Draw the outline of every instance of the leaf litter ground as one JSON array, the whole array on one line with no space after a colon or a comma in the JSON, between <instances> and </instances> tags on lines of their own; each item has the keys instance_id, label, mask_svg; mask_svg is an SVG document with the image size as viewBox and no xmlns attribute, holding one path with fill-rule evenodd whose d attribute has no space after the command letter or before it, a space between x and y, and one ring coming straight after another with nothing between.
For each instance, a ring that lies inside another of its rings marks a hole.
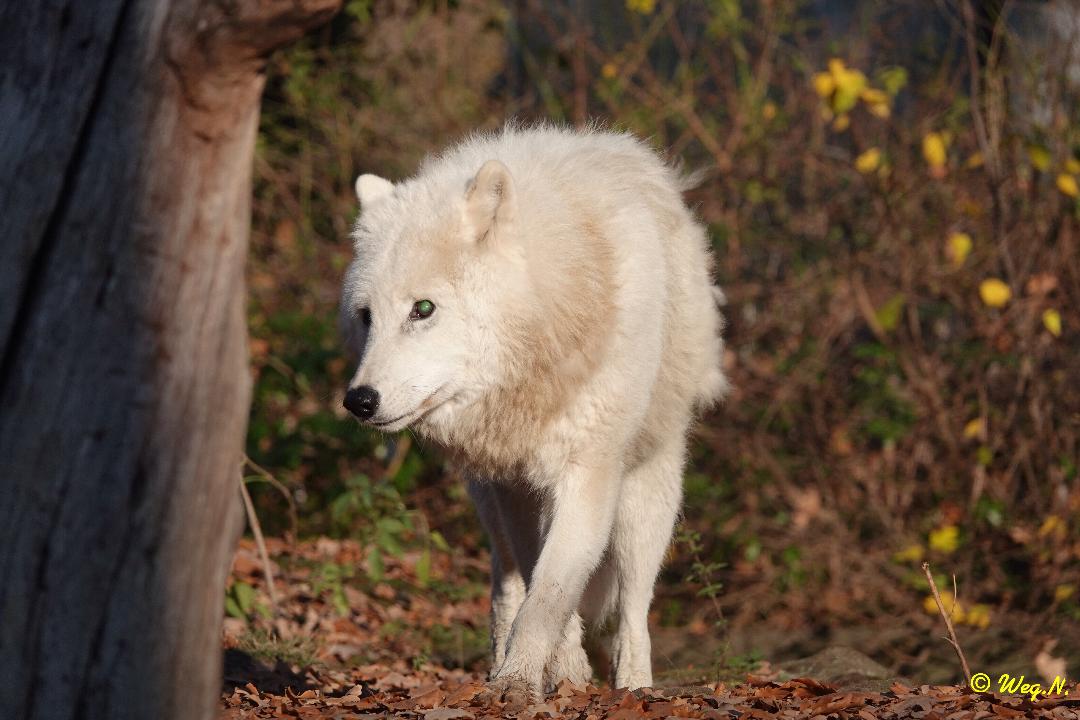
<instances>
[{"instance_id":1,"label":"leaf litter ground","mask_svg":"<svg viewBox=\"0 0 1080 720\"><path fill-rule=\"evenodd\" d=\"M565 682L540 703L522 707L481 703L484 663L477 639L483 637L489 608L480 579L485 571L484 562L446 555L438 556L430 575L469 578L462 588L417 582L415 564L432 562L412 553L385 560L381 578L362 590L344 581L349 569L364 565L364 553L357 543L323 538L291 546L280 540L270 540L279 597L276 608L271 608L261 568L251 543L242 542L233 567L232 598L240 585L253 589L255 599L234 610L225 627L225 679L218 718L422 718L426 720L511 717L596 719L653 718L792 718L974 720L989 718L1050 718L1080 720L1080 686L1070 687L1069 694L1035 701L1019 695L1002 696L955 686L910 686L897 682L878 693L805 678L781 680L766 664L740 682L664 687L630 692L597 686L577 687ZM431 637L451 637L449 642L432 644Z\"/></svg>"}]
</instances>

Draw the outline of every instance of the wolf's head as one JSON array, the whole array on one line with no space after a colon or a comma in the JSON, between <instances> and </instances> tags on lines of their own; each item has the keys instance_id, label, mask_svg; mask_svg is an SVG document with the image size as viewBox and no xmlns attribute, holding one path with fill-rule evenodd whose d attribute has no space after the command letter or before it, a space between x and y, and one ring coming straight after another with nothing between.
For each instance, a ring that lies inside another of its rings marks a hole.
<instances>
[{"instance_id":1,"label":"wolf's head","mask_svg":"<svg viewBox=\"0 0 1080 720\"><path fill-rule=\"evenodd\" d=\"M513 180L507 167L493 159L482 165L473 177L434 182L422 176L396 185L373 175L361 175L355 184L362 211L354 232L356 256L345 276L341 315L344 337L360 364L349 385L344 405L363 422L391 432L413 424L435 430L453 423L456 414L501 380L506 368L504 334L520 319L529 317L531 289L521 246L514 239L516 207Z\"/></svg>"}]
</instances>

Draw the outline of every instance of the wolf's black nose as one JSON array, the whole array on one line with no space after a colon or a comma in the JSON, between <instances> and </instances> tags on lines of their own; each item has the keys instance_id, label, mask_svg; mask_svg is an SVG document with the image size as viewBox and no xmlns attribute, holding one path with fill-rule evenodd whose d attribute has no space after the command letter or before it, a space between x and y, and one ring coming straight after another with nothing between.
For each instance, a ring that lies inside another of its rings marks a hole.
<instances>
[{"instance_id":1,"label":"wolf's black nose","mask_svg":"<svg viewBox=\"0 0 1080 720\"><path fill-rule=\"evenodd\" d=\"M379 394L373 387L366 385L349 389L346 394L344 401L344 407L361 420L367 420L374 416L379 404Z\"/></svg>"}]
</instances>

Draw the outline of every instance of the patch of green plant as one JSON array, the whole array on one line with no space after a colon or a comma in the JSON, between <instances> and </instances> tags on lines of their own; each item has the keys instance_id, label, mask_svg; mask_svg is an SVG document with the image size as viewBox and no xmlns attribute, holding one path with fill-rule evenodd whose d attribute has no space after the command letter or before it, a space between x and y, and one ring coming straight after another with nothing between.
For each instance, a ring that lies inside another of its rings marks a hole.
<instances>
[{"instance_id":1,"label":"patch of green plant","mask_svg":"<svg viewBox=\"0 0 1080 720\"><path fill-rule=\"evenodd\" d=\"M407 456L400 469L390 481L374 482L368 475L360 474L346 478L343 489L329 503L329 515L335 535L355 537L367 550L367 571L370 581L379 582L385 577L385 556L401 557L407 549L419 548L420 554L415 569L417 583L424 588L431 582L432 551L449 552L450 548L441 533L429 530L424 514L407 508L402 495L413 488L416 476L423 466L419 459L411 459Z\"/></svg>"},{"instance_id":2,"label":"patch of green plant","mask_svg":"<svg viewBox=\"0 0 1080 720\"><path fill-rule=\"evenodd\" d=\"M388 513L395 515L404 514L405 510L402 500L396 489L385 484L373 484L367 475L358 475L345 479L342 490L330 503L330 517L336 531L340 534L346 535L362 521L376 520Z\"/></svg>"},{"instance_id":3,"label":"patch of green plant","mask_svg":"<svg viewBox=\"0 0 1080 720\"><path fill-rule=\"evenodd\" d=\"M350 614L350 609L345 590L345 582L355 577L355 570L352 566L330 562L326 562L318 566L311 575L312 590L317 596L326 592L330 593L331 602L338 614L344 617Z\"/></svg>"},{"instance_id":4,"label":"patch of green plant","mask_svg":"<svg viewBox=\"0 0 1080 720\"><path fill-rule=\"evenodd\" d=\"M895 352L881 344L875 342L856 345L854 352L855 358L861 361L854 370L853 401L860 410L863 418L861 432L879 442L894 442L906 436L915 424L916 419L915 410L910 401L900 393L902 372Z\"/></svg>"},{"instance_id":5,"label":"patch of green plant","mask_svg":"<svg viewBox=\"0 0 1080 720\"><path fill-rule=\"evenodd\" d=\"M271 617L271 611L267 606L259 602L254 587L244 582L235 582L226 590L225 607L227 615L246 621L251 619L256 614L268 619Z\"/></svg>"},{"instance_id":6,"label":"patch of green plant","mask_svg":"<svg viewBox=\"0 0 1080 720\"><path fill-rule=\"evenodd\" d=\"M338 536L353 536L374 554L369 556L369 573L375 581L381 580L383 575L382 553L399 556L403 553L407 535L413 531L411 511L407 508L400 492L392 483L374 482L366 475L360 474L345 478L341 492L329 502L329 515L334 534Z\"/></svg>"},{"instance_id":7,"label":"patch of green plant","mask_svg":"<svg viewBox=\"0 0 1080 720\"><path fill-rule=\"evenodd\" d=\"M710 506L730 497L732 493L731 485L724 479L724 475L713 477L700 472L690 471L685 474L684 483L685 504L689 507L697 507Z\"/></svg>"},{"instance_id":8,"label":"patch of green plant","mask_svg":"<svg viewBox=\"0 0 1080 720\"><path fill-rule=\"evenodd\" d=\"M393 639L402 635L408 628L401 620L390 620L382 625L379 631L380 636L387 639Z\"/></svg>"},{"instance_id":9,"label":"patch of green plant","mask_svg":"<svg viewBox=\"0 0 1080 720\"><path fill-rule=\"evenodd\" d=\"M443 666L466 668L486 657L490 649L488 629L485 623L476 627L460 623L449 626L438 624L431 627L428 633L429 644L426 654L428 658Z\"/></svg>"},{"instance_id":10,"label":"patch of green plant","mask_svg":"<svg viewBox=\"0 0 1080 720\"><path fill-rule=\"evenodd\" d=\"M306 636L298 636L286 639L281 638L271 631L255 627L239 637L237 644L238 649L255 658L271 665L281 662L291 666L297 666L301 668L310 667L317 663L317 644L314 638Z\"/></svg>"},{"instance_id":11,"label":"patch of green plant","mask_svg":"<svg viewBox=\"0 0 1080 720\"><path fill-rule=\"evenodd\" d=\"M448 602L464 602L486 596L489 592L488 582L460 577L455 577L447 580L433 579L429 583L428 589L432 594L444 599Z\"/></svg>"},{"instance_id":12,"label":"patch of green plant","mask_svg":"<svg viewBox=\"0 0 1080 720\"><path fill-rule=\"evenodd\" d=\"M783 549L780 558L783 570L779 577L779 581L783 590L799 589L805 585L807 577L806 571L803 565L801 549L797 546L793 545Z\"/></svg>"},{"instance_id":13,"label":"patch of green plant","mask_svg":"<svg viewBox=\"0 0 1080 720\"><path fill-rule=\"evenodd\" d=\"M410 663L414 671L419 671L431 663L431 658L426 647L422 647L410 659Z\"/></svg>"},{"instance_id":14,"label":"patch of green plant","mask_svg":"<svg viewBox=\"0 0 1080 720\"><path fill-rule=\"evenodd\" d=\"M677 627L683 622L684 616L684 605L678 598L666 598L660 606L660 625L663 627Z\"/></svg>"},{"instance_id":15,"label":"patch of green plant","mask_svg":"<svg viewBox=\"0 0 1080 720\"><path fill-rule=\"evenodd\" d=\"M1059 458L1059 466L1063 474L1066 481L1072 481L1078 476L1078 463L1076 458L1063 454Z\"/></svg>"},{"instance_id":16,"label":"patch of green plant","mask_svg":"<svg viewBox=\"0 0 1080 720\"><path fill-rule=\"evenodd\" d=\"M715 669L717 683L725 683L730 685L745 682L747 674L754 672L758 667L762 659L762 654L756 650L743 654L731 654L726 646L717 651L717 658Z\"/></svg>"},{"instance_id":17,"label":"patch of green plant","mask_svg":"<svg viewBox=\"0 0 1080 720\"><path fill-rule=\"evenodd\" d=\"M714 611L714 628L718 631L723 631L726 625L718 600L724 584L719 581L719 573L727 564L709 558L703 560L704 548L700 532L684 529L679 532L677 541L684 545L688 554L692 557L692 563L684 578L686 583L700 586L696 592L696 597L708 599Z\"/></svg>"}]
</instances>

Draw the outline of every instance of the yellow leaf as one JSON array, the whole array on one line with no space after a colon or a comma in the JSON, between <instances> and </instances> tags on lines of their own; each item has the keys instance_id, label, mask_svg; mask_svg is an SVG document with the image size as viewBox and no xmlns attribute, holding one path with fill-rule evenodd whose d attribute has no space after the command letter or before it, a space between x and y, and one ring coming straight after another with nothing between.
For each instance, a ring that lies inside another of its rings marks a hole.
<instances>
[{"instance_id":1,"label":"yellow leaf","mask_svg":"<svg viewBox=\"0 0 1080 720\"><path fill-rule=\"evenodd\" d=\"M989 278L981 282L979 287L979 291L981 299L987 306L997 308L1003 307L1011 298L1011 290L1008 285L1001 280L996 278Z\"/></svg>"},{"instance_id":2,"label":"yellow leaf","mask_svg":"<svg viewBox=\"0 0 1080 720\"><path fill-rule=\"evenodd\" d=\"M922 560L924 556L924 549L922 545L918 544L913 544L897 552L893 556L893 561L900 563L918 562Z\"/></svg>"},{"instance_id":3,"label":"yellow leaf","mask_svg":"<svg viewBox=\"0 0 1080 720\"><path fill-rule=\"evenodd\" d=\"M617 76L618 70L616 65L611 62L606 62L601 68L601 75L606 79L611 79Z\"/></svg>"},{"instance_id":4,"label":"yellow leaf","mask_svg":"<svg viewBox=\"0 0 1080 720\"><path fill-rule=\"evenodd\" d=\"M980 167L984 164L984 158L981 152L976 151L965 161L965 168L970 169L974 169Z\"/></svg>"},{"instance_id":5,"label":"yellow leaf","mask_svg":"<svg viewBox=\"0 0 1080 720\"><path fill-rule=\"evenodd\" d=\"M963 622L965 615L964 609L958 599L955 602L952 595L941 594L941 604L946 614L950 616L953 621L959 623ZM939 615L940 611L933 595L929 595L924 598L923 605L924 611L928 614L935 615Z\"/></svg>"},{"instance_id":6,"label":"yellow leaf","mask_svg":"<svg viewBox=\"0 0 1080 720\"><path fill-rule=\"evenodd\" d=\"M859 96L862 101L870 105L888 103L889 97L884 91L871 87L864 87Z\"/></svg>"},{"instance_id":7,"label":"yellow leaf","mask_svg":"<svg viewBox=\"0 0 1080 720\"><path fill-rule=\"evenodd\" d=\"M982 629L985 629L990 623L990 607L984 604L975 604L964 614L964 622L968 625Z\"/></svg>"},{"instance_id":8,"label":"yellow leaf","mask_svg":"<svg viewBox=\"0 0 1080 720\"><path fill-rule=\"evenodd\" d=\"M891 113L890 106L886 103L874 103L867 106L870 113L880 118L885 119L889 117Z\"/></svg>"},{"instance_id":9,"label":"yellow leaf","mask_svg":"<svg viewBox=\"0 0 1080 720\"><path fill-rule=\"evenodd\" d=\"M845 113L851 110L856 104L860 93L866 84L866 78L860 71L853 69L842 69L841 71L832 73L836 88L832 101L833 109L838 113Z\"/></svg>"},{"instance_id":10,"label":"yellow leaf","mask_svg":"<svg viewBox=\"0 0 1080 720\"><path fill-rule=\"evenodd\" d=\"M1027 149L1032 166L1041 172L1045 172L1049 169L1051 162L1051 157L1050 153L1046 148L1039 145L1029 145Z\"/></svg>"},{"instance_id":11,"label":"yellow leaf","mask_svg":"<svg viewBox=\"0 0 1080 720\"><path fill-rule=\"evenodd\" d=\"M1075 585L1069 584L1063 584L1057 586L1054 591L1054 598L1056 602L1061 602L1068 599L1074 595L1076 589Z\"/></svg>"},{"instance_id":12,"label":"yellow leaf","mask_svg":"<svg viewBox=\"0 0 1080 720\"><path fill-rule=\"evenodd\" d=\"M1045 327L1053 336L1060 337L1062 330L1062 322L1060 313L1054 309L1046 309L1042 315L1042 320Z\"/></svg>"},{"instance_id":13,"label":"yellow leaf","mask_svg":"<svg viewBox=\"0 0 1080 720\"><path fill-rule=\"evenodd\" d=\"M948 254L954 267L958 268L963 265L966 259L972 250L973 244L971 237L967 233L959 232L953 232L948 236L947 243Z\"/></svg>"},{"instance_id":14,"label":"yellow leaf","mask_svg":"<svg viewBox=\"0 0 1080 720\"><path fill-rule=\"evenodd\" d=\"M771 101L766 101L762 107L762 117L767 121L774 119L776 117L778 109L776 104Z\"/></svg>"},{"instance_id":15,"label":"yellow leaf","mask_svg":"<svg viewBox=\"0 0 1080 720\"><path fill-rule=\"evenodd\" d=\"M1071 157L1066 160L1065 167L1066 172L1073 174L1080 174L1080 160L1073 157Z\"/></svg>"},{"instance_id":16,"label":"yellow leaf","mask_svg":"<svg viewBox=\"0 0 1080 720\"><path fill-rule=\"evenodd\" d=\"M1050 515L1045 520L1039 529L1038 534L1041 538L1049 535L1053 535L1060 538L1066 534L1066 527L1064 522L1058 515Z\"/></svg>"},{"instance_id":17,"label":"yellow leaf","mask_svg":"<svg viewBox=\"0 0 1080 720\"><path fill-rule=\"evenodd\" d=\"M1080 196L1080 188L1075 177L1069 174L1061 173L1056 177L1056 184L1059 190L1067 196L1075 198Z\"/></svg>"},{"instance_id":18,"label":"yellow leaf","mask_svg":"<svg viewBox=\"0 0 1080 720\"><path fill-rule=\"evenodd\" d=\"M830 97L836 88L836 84L834 78L829 72L819 72L814 75L812 81L815 91L822 99L826 99Z\"/></svg>"},{"instance_id":19,"label":"yellow leaf","mask_svg":"<svg viewBox=\"0 0 1080 720\"><path fill-rule=\"evenodd\" d=\"M947 159L946 145L943 136L939 133L935 132L931 132L924 137L922 143L922 153L928 165L932 168L943 168Z\"/></svg>"},{"instance_id":20,"label":"yellow leaf","mask_svg":"<svg viewBox=\"0 0 1080 720\"><path fill-rule=\"evenodd\" d=\"M656 0L625 0L626 8L632 11L644 15L650 14L655 10Z\"/></svg>"},{"instance_id":21,"label":"yellow leaf","mask_svg":"<svg viewBox=\"0 0 1080 720\"><path fill-rule=\"evenodd\" d=\"M877 78L878 81L890 96L895 96L906 85L908 78L907 71L901 67L887 68L878 73Z\"/></svg>"},{"instance_id":22,"label":"yellow leaf","mask_svg":"<svg viewBox=\"0 0 1080 720\"><path fill-rule=\"evenodd\" d=\"M959 529L954 525L947 525L934 530L929 533L928 543L931 549L943 553L952 553L959 547Z\"/></svg>"},{"instance_id":23,"label":"yellow leaf","mask_svg":"<svg viewBox=\"0 0 1080 720\"><path fill-rule=\"evenodd\" d=\"M843 132L850 126L850 117L846 114L841 114L832 122L832 129L836 132Z\"/></svg>"},{"instance_id":24,"label":"yellow leaf","mask_svg":"<svg viewBox=\"0 0 1080 720\"><path fill-rule=\"evenodd\" d=\"M854 166L859 172L864 174L871 173L879 167L881 159L881 151L877 148L871 148L858 155L854 162Z\"/></svg>"},{"instance_id":25,"label":"yellow leaf","mask_svg":"<svg viewBox=\"0 0 1080 720\"><path fill-rule=\"evenodd\" d=\"M903 309L906 302L906 296L902 293L896 293L879 308L875 312L875 318L883 330L888 331L894 330L898 325L901 318Z\"/></svg>"},{"instance_id":26,"label":"yellow leaf","mask_svg":"<svg viewBox=\"0 0 1080 720\"><path fill-rule=\"evenodd\" d=\"M966 439L973 439L982 437L985 433L985 421L981 418L974 418L966 423L963 432L963 437Z\"/></svg>"}]
</instances>

